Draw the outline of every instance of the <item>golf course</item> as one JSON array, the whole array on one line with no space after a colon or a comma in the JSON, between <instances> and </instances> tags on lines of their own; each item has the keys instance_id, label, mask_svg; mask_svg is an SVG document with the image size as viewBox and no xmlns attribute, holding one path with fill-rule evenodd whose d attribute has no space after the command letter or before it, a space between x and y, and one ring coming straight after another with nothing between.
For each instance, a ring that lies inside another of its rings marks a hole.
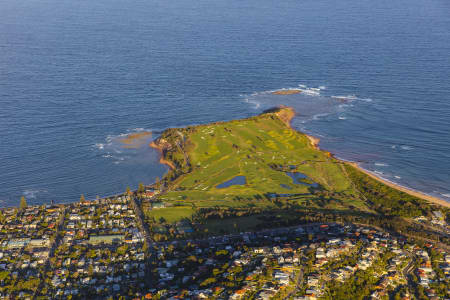
<instances>
[{"instance_id":1,"label":"golf course","mask_svg":"<svg viewBox=\"0 0 450 300\"><path fill-rule=\"evenodd\" d=\"M179 128L166 130L151 146L161 151L161 162L172 167L159 184L163 192L157 199L165 204L164 208L147 211L148 215L156 219L162 216L169 216L168 221L175 222L185 218L190 218L200 209L220 209L224 208L269 210L290 207L331 210L336 212L345 211L410 217L427 214L433 204L386 185L369 176L351 164L338 160L329 153L318 148L315 139L291 128L290 123L295 114L294 109L287 107L282 107L269 110L259 115L245 119Z\"/></svg>"}]
</instances>

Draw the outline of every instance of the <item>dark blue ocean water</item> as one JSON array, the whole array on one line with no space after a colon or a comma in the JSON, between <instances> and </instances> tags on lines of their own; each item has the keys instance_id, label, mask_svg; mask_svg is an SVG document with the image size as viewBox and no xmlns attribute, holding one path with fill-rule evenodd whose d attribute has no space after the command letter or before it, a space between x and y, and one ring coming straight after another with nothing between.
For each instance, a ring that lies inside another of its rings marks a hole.
<instances>
[{"instance_id":1,"label":"dark blue ocean water","mask_svg":"<svg viewBox=\"0 0 450 300\"><path fill-rule=\"evenodd\" d=\"M314 0L213 0L126 0L3 0L0 4L0 198L2 206L17 204L22 194L32 203L77 201L83 192L87 198L124 191L127 185L134 187L141 181L147 183L164 174L166 168L158 164L158 154L145 146L135 149L123 148L118 140L125 134L145 130L159 131L169 127L246 117L257 113L266 107L283 103L293 105L300 114L294 121L295 127L322 137L321 146L346 159L362 161L366 167L393 181L450 200L450 2L446 0L344 0L336 1ZM292 96L275 96L266 91L284 88L294 88L301 86L305 93Z\"/></svg>"}]
</instances>

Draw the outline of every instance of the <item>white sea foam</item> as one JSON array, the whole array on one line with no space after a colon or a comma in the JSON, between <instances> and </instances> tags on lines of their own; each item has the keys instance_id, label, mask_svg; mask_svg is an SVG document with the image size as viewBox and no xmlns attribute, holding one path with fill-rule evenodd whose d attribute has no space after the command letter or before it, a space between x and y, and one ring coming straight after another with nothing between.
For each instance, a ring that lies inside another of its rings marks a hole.
<instances>
[{"instance_id":1,"label":"white sea foam","mask_svg":"<svg viewBox=\"0 0 450 300\"><path fill-rule=\"evenodd\" d=\"M331 96L331 98L333 98L341 100L345 100L350 101L358 99L355 95L347 95L345 96Z\"/></svg>"},{"instance_id":2,"label":"white sea foam","mask_svg":"<svg viewBox=\"0 0 450 300\"><path fill-rule=\"evenodd\" d=\"M375 170L374 173L381 175L384 175L384 173L380 171Z\"/></svg>"},{"instance_id":3,"label":"white sea foam","mask_svg":"<svg viewBox=\"0 0 450 300\"><path fill-rule=\"evenodd\" d=\"M310 96L320 96L320 89L314 88L304 88L299 90L303 91L301 92L303 93Z\"/></svg>"},{"instance_id":4,"label":"white sea foam","mask_svg":"<svg viewBox=\"0 0 450 300\"><path fill-rule=\"evenodd\" d=\"M402 177L397 175L393 176L397 179L401 179Z\"/></svg>"},{"instance_id":5,"label":"white sea foam","mask_svg":"<svg viewBox=\"0 0 450 300\"><path fill-rule=\"evenodd\" d=\"M261 104L260 102L253 100L249 100L251 99L246 98L244 101L250 104L253 104L254 105L254 109L259 109L259 108Z\"/></svg>"},{"instance_id":6,"label":"white sea foam","mask_svg":"<svg viewBox=\"0 0 450 300\"><path fill-rule=\"evenodd\" d=\"M319 120L321 118L329 115L329 113L322 113L314 115L312 119L315 120Z\"/></svg>"},{"instance_id":7,"label":"white sea foam","mask_svg":"<svg viewBox=\"0 0 450 300\"><path fill-rule=\"evenodd\" d=\"M131 132L137 132L148 131L143 128L135 128L128 131Z\"/></svg>"},{"instance_id":8,"label":"white sea foam","mask_svg":"<svg viewBox=\"0 0 450 300\"><path fill-rule=\"evenodd\" d=\"M356 100L368 102L372 102L372 99L370 98L360 98L353 94L351 95L336 95L330 97L337 99L341 101L354 101Z\"/></svg>"},{"instance_id":9,"label":"white sea foam","mask_svg":"<svg viewBox=\"0 0 450 300\"><path fill-rule=\"evenodd\" d=\"M122 153L115 149L116 143L120 139L124 138L133 133L142 132L153 132L153 130L140 127L138 128L128 129L126 133L123 133L115 135L107 135L104 143L95 143L93 147L98 150L101 150L109 152L109 151L113 151L117 153Z\"/></svg>"},{"instance_id":10,"label":"white sea foam","mask_svg":"<svg viewBox=\"0 0 450 300\"><path fill-rule=\"evenodd\" d=\"M341 120L345 120L348 119L344 116L339 116L339 119Z\"/></svg>"},{"instance_id":11,"label":"white sea foam","mask_svg":"<svg viewBox=\"0 0 450 300\"><path fill-rule=\"evenodd\" d=\"M48 192L47 190L43 189L29 189L24 191L23 194L26 197L24 198L35 199L39 193L44 193Z\"/></svg>"},{"instance_id":12,"label":"white sea foam","mask_svg":"<svg viewBox=\"0 0 450 300\"><path fill-rule=\"evenodd\" d=\"M390 166L388 164L384 163L375 163L376 166L385 167Z\"/></svg>"},{"instance_id":13,"label":"white sea foam","mask_svg":"<svg viewBox=\"0 0 450 300\"><path fill-rule=\"evenodd\" d=\"M345 103L341 103L343 104L339 104L338 107L341 109L345 109L349 107L354 107L354 106L353 104Z\"/></svg>"},{"instance_id":14,"label":"white sea foam","mask_svg":"<svg viewBox=\"0 0 450 300\"><path fill-rule=\"evenodd\" d=\"M326 88L326 86L319 86L320 91L321 90L325 90Z\"/></svg>"},{"instance_id":15,"label":"white sea foam","mask_svg":"<svg viewBox=\"0 0 450 300\"><path fill-rule=\"evenodd\" d=\"M413 150L413 147L412 146L402 145L400 148L403 150L408 150L406 151Z\"/></svg>"}]
</instances>

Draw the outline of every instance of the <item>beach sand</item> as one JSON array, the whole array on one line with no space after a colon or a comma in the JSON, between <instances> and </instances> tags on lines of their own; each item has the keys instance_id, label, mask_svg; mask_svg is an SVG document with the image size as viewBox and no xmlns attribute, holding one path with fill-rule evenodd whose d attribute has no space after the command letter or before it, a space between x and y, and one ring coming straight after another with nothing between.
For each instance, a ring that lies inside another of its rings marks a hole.
<instances>
[{"instance_id":1,"label":"beach sand","mask_svg":"<svg viewBox=\"0 0 450 300\"><path fill-rule=\"evenodd\" d=\"M358 163L354 162L349 162L341 160L334 158L344 163L349 164L374 179L381 182L386 185L395 189L399 190L408 194L425 200L435 204L450 208L450 203L442 199L402 186L382 178L371 172L361 167ZM282 107L285 108L289 108L288 112L283 113L279 113L280 118L286 123L287 123L290 128L294 130L290 124L291 120L295 115L295 110L289 107ZM308 138L312 146L316 149L323 151L319 146L320 140L319 138L300 132ZM327 152L330 156L334 156L331 153Z\"/></svg>"},{"instance_id":2,"label":"beach sand","mask_svg":"<svg viewBox=\"0 0 450 300\"><path fill-rule=\"evenodd\" d=\"M434 204L436 204L450 208L450 203L440 198L425 194L421 192L413 190L403 186L394 183L385 179L379 177L375 174L374 173L364 169L357 163L353 162L344 162L351 165L372 178L377 180L383 183L388 186L406 193L411 195L428 201Z\"/></svg>"}]
</instances>

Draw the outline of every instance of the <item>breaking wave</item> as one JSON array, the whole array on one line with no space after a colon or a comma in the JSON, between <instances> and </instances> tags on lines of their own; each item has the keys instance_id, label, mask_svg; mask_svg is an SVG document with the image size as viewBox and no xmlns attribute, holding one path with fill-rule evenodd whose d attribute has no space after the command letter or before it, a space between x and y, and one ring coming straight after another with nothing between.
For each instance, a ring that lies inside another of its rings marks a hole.
<instances>
[{"instance_id":1,"label":"breaking wave","mask_svg":"<svg viewBox=\"0 0 450 300\"><path fill-rule=\"evenodd\" d=\"M415 149L411 146L403 145L399 147L403 150L410 151L408 150L412 150Z\"/></svg>"},{"instance_id":2,"label":"breaking wave","mask_svg":"<svg viewBox=\"0 0 450 300\"><path fill-rule=\"evenodd\" d=\"M110 160L116 165L138 156L149 149L148 144L154 138L151 134L147 135L146 134L139 136L137 134L147 133L145 132L153 133L153 130L140 127L131 129L124 133L113 135L108 135L103 142L94 144L93 148L96 152L100 152L102 158ZM155 132L161 132L159 129Z\"/></svg>"},{"instance_id":3,"label":"breaking wave","mask_svg":"<svg viewBox=\"0 0 450 300\"><path fill-rule=\"evenodd\" d=\"M38 194L44 193L48 193L48 191L44 189L30 189L23 191L23 196L28 199L36 199Z\"/></svg>"},{"instance_id":4,"label":"breaking wave","mask_svg":"<svg viewBox=\"0 0 450 300\"><path fill-rule=\"evenodd\" d=\"M329 115L341 113L353 106L346 101L345 102L337 96L333 97L325 94L324 90L328 88L323 85L310 87L304 84L300 84L294 87L289 87L252 93L247 95L241 95L244 102L253 105L253 108L260 111L276 106L283 105L290 106L297 110L297 114L295 121L300 123L304 123L308 121L319 120ZM341 115L338 119L345 120L345 116Z\"/></svg>"},{"instance_id":5,"label":"breaking wave","mask_svg":"<svg viewBox=\"0 0 450 300\"><path fill-rule=\"evenodd\" d=\"M362 98L355 96L357 95L353 95L337 96L333 95L332 98L337 99L341 101L353 101L358 100L368 102L372 102L372 99L370 98Z\"/></svg>"}]
</instances>

